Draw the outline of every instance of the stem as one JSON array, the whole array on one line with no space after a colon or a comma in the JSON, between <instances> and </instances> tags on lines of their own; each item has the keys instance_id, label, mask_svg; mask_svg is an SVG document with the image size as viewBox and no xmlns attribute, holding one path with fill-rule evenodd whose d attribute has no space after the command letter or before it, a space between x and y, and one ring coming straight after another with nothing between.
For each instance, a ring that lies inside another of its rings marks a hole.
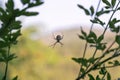
<instances>
[{"instance_id":1,"label":"stem","mask_svg":"<svg viewBox=\"0 0 120 80\"><path fill-rule=\"evenodd\" d=\"M97 52L97 48L96 47L94 54L93 53L93 58L94 58Z\"/></svg>"},{"instance_id":2,"label":"stem","mask_svg":"<svg viewBox=\"0 0 120 80\"><path fill-rule=\"evenodd\" d=\"M98 60L95 64L96 64L104 57L106 52L115 44L115 41L112 42L112 43L106 50L103 54Z\"/></svg>"},{"instance_id":3,"label":"stem","mask_svg":"<svg viewBox=\"0 0 120 80\"><path fill-rule=\"evenodd\" d=\"M93 19L94 19L99 8L101 1L102 0L99 0L95 13L93 17ZM86 42L83 54L83 58L85 58L85 56L87 49L88 42ZM91 32L93 27L94 23L91 24L90 32L89 33ZM82 64L79 71L78 78L80 75L81 71L80 71L83 65Z\"/></svg>"},{"instance_id":4,"label":"stem","mask_svg":"<svg viewBox=\"0 0 120 80\"><path fill-rule=\"evenodd\" d=\"M116 57L120 56L120 54L115 54L117 55L114 55L106 59L99 63L100 64L102 64Z\"/></svg>"},{"instance_id":5,"label":"stem","mask_svg":"<svg viewBox=\"0 0 120 80\"><path fill-rule=\"evenodd\" d=\"M85 54L87 50L87 47L88 43L86 41L85 46L83 56L83 58L85 58ZM82 64L79 71L78 78L80 75L81 71L80 71L83 66Z\"/></svg>"},{"instance_id":6,"label":"stem","mask_svg":"<svg viewBox=\"0 0 120 80\"><path fill-rule=\"evenodd\" d=\"M11 44L11 36L12 32L11 34L12 29L10 28L9 27L10 35L8 37L9 40L8 40L7 44L9 44L8 47L7 55L6 62L5 74L4 75L3 80L7 80L7 76L9 63L8 58L10 54Z\"/></svg>"},{"instance_id":7,"label":"stem","mask_svg":"<svg viewBox=\"0 0 120 80\"><path fill-rule=\"evenodd\" d=\"M94 58L97 51L97 50L96 48L92 57ZM85 71L87 71L89 68L91 64L89 62L89 64Z\"/></svg>"},{"instance_id":8,"label":"stem","mask_svg":"<svg viewBox=\"0 0 120 80\"><path fill-rule=\"evenodd\" d=\"M95 13L93 19L93 21L95 17L100 5L101 1L102 0L99 0ZM94 24L95 23L92 23L90 30L91 32Z\"/></svg>"},{"instance_id":9,"label":"stem","mask_svg":"<svg viewBox=\"0 0 120 80\"><path fill-rule=\"evenodd\" d=\"M105 75L104 74L101 80L105 80L104 79L107 73L107 72L106 70Z\"/></svg>"},{"instance_id":10,"label":"stem","mask_svg":"<svg viewBox=\"0 0 120 80\"><path fill-rule=\"evenodd\" d=\"M85 54L87 50L87 47L88 43L86 42L83 55L83 58L85 58Z\"/></svg>"},{"instance_id":11,"label":"stem","mask_svg":"<svg viewBox=\"0 0 120 80\"><path fill-rule=\"evenodd\" d=\"M114 45L116 41L114 40L110 46L108 47L104 53L105 53Z\"/></svg>"},{"instance_id":12,"label":"stem","mask_svg":"<svg viewBox=\"0 0 120 80\"><path fill-rule=\"evenodd\" d=\"M115 67L120 66L120 65L115 65L117 66L112 65L114 66L105 66L105 68L111 68ZM98 68L96 69L99 69L104 68L102 67Z\"/></svg>"},{"instance_id":13,"label":"stem","mask_svg":"<svg viewBox=\"0 0 120 80\"><path fill-rule=\"evenodd\" d=\"M6 65L5 72L4 76L2 80L7 80L8 67L8 61L6 59ZM7 57L9 56L10 52L10 48L11 48L9 44L8 48Z\"/></svg>"},{"instance_id":14,"label":"stem","mask_svg":"<svg viewBox=\"0 0 120 80\"><path fill-rule=\"evenodd\" d=\"M4 75L3 80L6 80L7 76L8 66L8 62L6 62L5 74Z\"/></svg>"}]
</instances>

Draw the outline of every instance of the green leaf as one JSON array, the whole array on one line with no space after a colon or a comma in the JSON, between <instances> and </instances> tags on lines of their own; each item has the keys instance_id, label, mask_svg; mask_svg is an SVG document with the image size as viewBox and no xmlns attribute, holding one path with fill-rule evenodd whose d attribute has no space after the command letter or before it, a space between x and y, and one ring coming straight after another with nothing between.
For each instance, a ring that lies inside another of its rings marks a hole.
<instances>
[{"instance_id":1,"label":"green leaf","mask_svg":"<svg viewBox=\"0 0 120 80\"><path fill-rule=\"evenodd\" d=\"M21 22L19 21L14 21L11 25L12 29L20 29L21 27Z\"/></svg>"},{"instance_id":2,"label":"green leaf","mask_svg":"<svg viewBox=\"0 0 120 80\"><path fill-rule=\"evenodd\" d=\"M78 36L79 38L84 40L86 38L83 36L78 34Z\"/></svg>"},{"instance_id":3,"label":"green leaf","mask_svg":"<svg viewBox=\"0 0 120 80\"><path fill-rule=\"evenodd\" d=\"M7 4L6 2L7 11L12 12L14 9L14 4L13 0L8 0Z\"/></svg>"},{"instance_id":4,"label":"green leaf","mask_svg":"<svg viewBox=\"0 0 120 80\"><path fill-rule=\"evenodd\" d=\"M81 32L85 38L87 35L88 34L84 31L83 30L81 26Z\"/></svg>"},{"instance_id":5,"label":"green leaf","mask_svg":"<svg viewBox=\"0 0 120 80\"><path fill-rule=\"evenodd\" d=\"M115 6L116 2L116 0L111 0L112 6L113 8Z\"/></svg>"},{"instance_id":6,"label":"green leaf","mask_svg":"<svg viewBox=\"0 0 120 80\"><path fill-rule=\"evenodd\" d=\"M0 49L0 62L5 62L5 58L3 57L6 57L5 53L6 55L6 50L2 49Z\"/></svg>"},{"instance_id":7,"label":"green leaf","mask_svg":"<svg viewBox=\"0 0 120 80\"><path fill-rule=\"evenodd\" d=\"M117 60L114 61L114 66L116 66L120 65L120 62Z\"/></svg>"},{"instance_id":8,"label":"green leaf","mask_svg":"<svg viewBox=\"0 0 120 80\"><path fill-rule=\"evenodd\" d=\"M111 8L111 6L105 6L106 10L107 9Z\"/></svg>"},{"instance_id":9,"label":"green leaf","mask_svg":"<svg viewBox=\"0 0 120 80\"><path fill-rule=\"evenodd\" d=\"M82 62L80 61L79 58L72 58L72 60L78 63Z\"/></svg>"},{"instance_id":10,"label":"green leaf","mask_svg":"<svg viewBox=\"0 0 120 80\"><path fill-rule=\"evenodd\" d=\"M100 11L96 12L96 16L99 16L103 14L104 9L102 8Z\"/></svg>"},{"instance_id":11,"label":"green leaf","mask_svg":"<svg viewBox=\"0 0 120 80\"><path fill-rule=\"evenodd\" d=\"M95 80L94 77L90 74L88 74L89 80Z\"/></svg>"},{"instance_id":12,"label":"green leaf","mask_svg":"<svg viewBox=\"0 0 120 80\"><path fill-rule=\"evenodd\" d=\"M0 11L2 14L2 15L6 14L5 10L4 9L0 7Z\"/></svg>"},{"instance_id":13,"label":"green leaf","mask_svg":"<svg viewBox=\"0 0 120 80\"><path fill-rule=\"evenodd\" d=\"M8 46L8 44L4 41L0 41L0 48L3 48Z\"/></svg>"},{"instance_id":14,"label":"green leaf","mask_svg":"<svg viewBox=\"0 0 120 80\"><path fill-rule=\"evenodd\" d=\"M3 57L0 57L0 62L5 62L5 61Z\"/></svg>"},{"instance_id":15,"label":"green leaf","mask_svg":"<svg viewBox=\"0 0 120 80\"><path fill-rule=\"evenodd\" d=\"M78 7L84 10L84 11L86 15L90 15L90 14L89 10L88 10L81 5L78 4Z\"/></svg>"},{"instance_id":16,"label":"green leaf","mask_svg":"<svg viewBox=\"0 0 120 80\"><path fill-rule=\"evenodd\" d=\"M90 8L91 14L92 17L94 13L94 7L92 5Z\"/></svg>"},{"instance_id":17,"label":"green leaf","mask_svg":"<svg viewBox=\"0 0 120 80\"><path fill-rule=\"evenodd\" d=\"M16 16L17 17L21 16L21 12L23 12L19 10L21 9L14 9L14 13ZM24 11L24 10L23 9L23 11Z\"/></svg>"},{"instance_id":18,"label":"green leaf","mask_svg":"<svg viewBox=\"0 0 120 80\"><path fill-rule=\"evenodd\" d=\"M0 55L2 53L6 53L6 50L4 49L0 49Z\"/></svg>"},{"instance_id":19,"label":"green leaf","mask_svg":"<svg viewBox=\"0 0 120 80\"><path fill-rule=\"evenodd\" d=\"M4 23L8 22L8 15L6 13L0 16L0 20Z\"/></svg>"},{"instance_id":20,"label":"green leaf","mask_svg":"<svg viewBox=\"0 0 120 80\"><path fill-rule=\"evenodd\" d=\"M105 67L104 67L100 69L99 73L103 75L105 75L107 71L106 71Z\"/></svg>"},{"instance_id":21,"label":"green leaf","mask_svg":"<svg viewBox=\"0 0 120 80\"><path fill-rule=\"evenodd\" d=\"M41 2L40 0L37 0L36 3L30 3L28 6L29 8L41 5L45 2Z\"/></svg>"},{"instance_id":22,"label":"green leaf","mask_svg":"<svg viewBox=\"0 0 120 80\"><path fill-rule=\"evenodd\" d=\"M21 0L22 4L24 5L30 3L30 0Z\"/></svg>"},{"instance_id":23,"label":"green leaf","mask_svg":"<svg viewBox=\"0 0 120 80\"><path fill-rule=\"evenodd\" d=\"M102 26L105 25L105 22L101 21L98 17L95 17L94 20L89 20L93 23L94 23L102 25Z\"/></svg>"},{"instance_id":24,"label":"green leaf","mask_svg":"<svg viewBox=\"0 0 120 80\"><path fill-rule=\"evenodd\" d=\"M96 80L101 80L98 74L96 77Z\"/></svg>"},{"instance_id":25,"label":"green leaf","mask_svg":"<svg viewBox=\"0 0 120 80\"><path fill-rule=\"evenodd\" d=\"M12 43L16 42L17 38L21 35L21 31L19 30L11 34L12 35L11 42L14 42Z\"/></svg>"},{"instance_id":26,"label":"green leaf","mask_svg":"<svg viewBox=\"0 0 120 80\"><path fill-rule=\"evenodd\" d=\"M13 80L17 80L18 78L18 76L17 76L12 79Z\"/></svg>"},{"instance_id":27,"label":"green leaf","mask_svg":"<svg viewBox=\"0 0 120 80\"><path fill-rule=\"evenodd\" d=\"M81 58L73 58L71 59L79 64L81 63L82 65L86 67L87 65L87 61L88 63L87 59Z\"/></svg>"},{"instance_id":28,"label":"green leaf","mask_svg":"<svg viewBox=\"0 0 120 80\"><path fill-rule=\"evenodd\" d=\"M117 10L120 10L120 7L118 7Z\"/></svg>"},{"instance_id":29,"label":"green leaf","mask_svg":"<svg viewBox=\"0 0 120 80\"><path fill-rule=\"evenodd\" d=\"M119 46L120 48L120 35L117 35L115 40Z\"/></svg>"},{"instance_id":30,"label":"green leaf","mask_svg":"<svg viewBox=\"0 0 120 80\"><path fill-rule=\"evenodd\" d=\"M105 25L105 22L104 22L98 18L96 16L95 20L96 20L98 24L103 25L101 26Z\"/></svg>"},{"instance_id":31,"label":"green leaf","mask_svg":"<svg viewBox=\"0 0 120 80\"><path fill-rule=\"evenodd\" d=\"M90 43L96 43L96 41L92 38L87 38L87 42ZM92 47L92 46L91 45L91 47Z\"/></svg>"},{"instance_id":32,"label":"green leaf","mask_svg":"<svg viewBox=\"0 0 120 80\"><path fill-rule=\"evenodd\" d=\"M10 61L14 59L15 58L16 58L18 57L14 55L16 54L10 54L7 59L7 61Z\"/></svg>"},{"instance_id":33,"label":"green leaf","mask_svg":"<svg viewBox=\"0 0 120 80\"><path fill-rule=\"evenodd\" d=\"M91 30L88 36L88 41L92 40L91 41L93 40L94 43L97 39L97 38L96 34L92 31Z\"/></svg>"},{"instance_id":34,"label":"green leaf","mask_svg":"<svg viewBox=\"0 0 120 80\"><path fill-rule=\"evenodd\" d=\"M83 67L79 70L83 73L85 73L85 69Z\"/></svg>"},{"instance_id":35,"label":"green leaf","mask_svg":"<svg viewBox=\"0 0 120 80\"><path fill-rule=\"evenodd\" d=\"M101 9L101 11L99 11L95 14L98 16L102 16L101 15L110 13L112 11L108 10Z\"/></svg>"},{"instance_id":36,"label":"green leaf","mask_svg":"<svg viewBox=\"0 0 120 80\"><path fill-rule=\"evenodd\" d=\"M93 23L97 23L98 22L94 19L95 20L89 20Z\"/></svg>"},{"instance_id":37,"label":"green leaf","mask_svg":"<svg viewBox=\"0 0 120 80\"><path fill-rule=\"evenodd\" d=\"M5 63L7 59L7 54L5 53L1 53L1 61L2 59Z\"/></svg>"},{"instance_id":38,"label":"green leaf","mask_svg":"<svg viewBox=\"0 0 120 80\"><path fill-rule=\"evenodd\" d=\"M104 50L106 47L106 43L98 43L96 46L97 49L100 50Z\"/></svg>"},{"instance_id":39,"label":"green leaf","mask_svg":"<svg viewBox=\"0 0 120 80\"><path fill-rule=\"evenodd\" d=\"M93 64L98 58L94 58L92 57L88 59L89 62Z\"/></svg>"},{"instance_id":40,"label":"green leaf","mask_svg":"<svg viewBox=\"0 0 120 80\"><path fill-rule=\"evenodd\" d=\"M99 43L104 39L104 35L102 35L98 37L97 42Z\"/></svg>"},{"instance_id":41,"label":"green leaf","mask_svg":"<svg viewBox=\"0 0 120 80\"><path fill-rule=\"evenodd\" d=\"M40 14L37 12L27 12L23 11L21 14L21 15L30 16L34 16Z\"/></svg>"},{"instance_id":42,"label":"green leaf","mask_svg":"<svg viewBox=\"0 0 120 80\"><path fill-rule=\"evenodd\" d=\"M112 32L114 32L118 33L120 28L119 24L118 26L114 25L119 22L120 22L120 20L118 20L115 18L111 20L109 24L109 27Z\"/></svg>"},{"instance_id":43,"label":"green leaf","mask_svg":"<svg viewBox=\"0 0 120 80\"><path fill-rule=\"evenodd\" d=\"M111 5L108 0L102 0L102 2L109 6L111 6Z\"/></svg>"},{"instance_id":44,"label":"green leaf","mask_svg":"<svg viewBox=\"0 0 120 80\"><path fill-rule=\"evenodd\" d=\"M108 72L107 75L107 80L111 80L111 76Z\"/></svg>"},{"instance_id":45,"label":"green leaf","mask_svg":"<svg viewBox=\"0 0 120 80\"><path fill-rule=\"evenodd\" d=\"M113 62L109 61L108 64L113 64Z\"/></svg>"},{"instance_id":46,"label":"green leaf","mask_svg":"<svg viewBox=\"0 0 120 80\"><path fill-rule=\"evenodd\" d=\"M112 48L114 49L107 50L106 54L111 53L109 52L114 52L114 51L118 49L116 48Z\"/></svg>"},{"instance_id":47,"label":"green leaf","mask_svg":"<svg viewBox=\"0 0 120 80\"><path fill-rule=\"evenodd\" d=\"M89 37L93 37L96 41L97 37L96 34L92 31L90 31Z\"/></svg>"}]
</instances>

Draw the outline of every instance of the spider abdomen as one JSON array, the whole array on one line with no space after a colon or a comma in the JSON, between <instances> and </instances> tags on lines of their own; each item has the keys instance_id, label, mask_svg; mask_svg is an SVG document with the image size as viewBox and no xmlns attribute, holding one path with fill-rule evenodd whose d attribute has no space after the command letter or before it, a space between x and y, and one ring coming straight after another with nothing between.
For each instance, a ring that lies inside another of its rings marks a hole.
<instances>
[{"instance_id":1,"label":"spider abdomen","mask_svg":"<svg viewBox=\"0 0 120 80\"><path fill-rule=\"evenodd\" d=\"M62 39L61 35L57 35L56 38L57 42L58 42Z\"/></svg>"}]
</instances>

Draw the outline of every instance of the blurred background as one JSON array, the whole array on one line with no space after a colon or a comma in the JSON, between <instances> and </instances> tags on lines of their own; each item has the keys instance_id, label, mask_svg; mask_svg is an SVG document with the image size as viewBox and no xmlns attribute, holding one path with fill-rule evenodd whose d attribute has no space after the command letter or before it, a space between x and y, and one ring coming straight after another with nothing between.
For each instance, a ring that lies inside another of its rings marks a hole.
<instances>
[{"instance_id":1,"label":"blurred background","mask_svg":"<svg viewBox=\"0 0 120 80\"><path fill-rule=\"evenodd\" d=\"M77 3L78 4L84 5L87 9L88 8L92 5L96 8L98 1L98 0L47 0L43 0L44 4L41 6L30 9L30 10L34 11L38 11L40 13L38 16L28 17L30 18L26 17L23 16L19 18L22 22L23 27L22 28L22 36L20 36L18 45L13 46L12 52L16 53L18 57L10 63L9 73L9 77L11 78L17 75L19 76L19 80L73 80L76 78L79 71L79 65L70 59L73 57L81 57L83 52L85 42L79 39L77 35L79 33L80 35L80 26L82 26L84 30L88 32L91 25L90 21L91 17L86 16L82 10L77 7ZM49 46L53 44L57 41L54 40L53 34L63 34L64 36L63 40L60 41L64 44L61 48L61 44L55 44L57 45L53 48ZM117 75L113 75L113 79L111 80L116 80L116 77L120 77L120 75L119 71L114 71L118 69L111 69L111 72ZM94 30L95 28L96 33L100 34L101 33L103 28L97 25L96 24ZM107 37L106 41L110 43L112 38L110 35L115 35L109 32L109 35L106 35ZM20 2L20 0L14 0L16 4L16 8L18 7L22 8L22 6ZM4 4L6 0L0 0L0 4L3 8L5 6ZM90 52L94 51L92 49L88 49L89 54L88 52L87 56L91 56ZM106 21L109 16L108 14L106 17L102 17L102 19ZM101 6L105 6L102 3ZM2 72L2 70L4 69L0 68ZM0 66L4 66L2 65L0 65Z\"/></svg>"}]
</instances>

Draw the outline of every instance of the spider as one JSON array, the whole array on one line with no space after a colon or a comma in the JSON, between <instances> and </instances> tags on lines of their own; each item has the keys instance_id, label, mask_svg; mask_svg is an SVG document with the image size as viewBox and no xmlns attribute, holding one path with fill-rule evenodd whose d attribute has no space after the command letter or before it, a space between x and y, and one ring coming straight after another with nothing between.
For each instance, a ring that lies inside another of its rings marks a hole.
<instances>
[{"instance_id":1,"label":"spider","mask_svg":"<svg viewBox=\"0 0 120 80\"><path fill-rule=\"evenodd\" d=\"M53 49L57 43L61 44L62 47L63 43L59 41L62 40L64 35L61 35L59 34L55 36L53 33L53 36L56 41L53 45L50 46L53 46Z\"/></svg>"}]
</instances>

